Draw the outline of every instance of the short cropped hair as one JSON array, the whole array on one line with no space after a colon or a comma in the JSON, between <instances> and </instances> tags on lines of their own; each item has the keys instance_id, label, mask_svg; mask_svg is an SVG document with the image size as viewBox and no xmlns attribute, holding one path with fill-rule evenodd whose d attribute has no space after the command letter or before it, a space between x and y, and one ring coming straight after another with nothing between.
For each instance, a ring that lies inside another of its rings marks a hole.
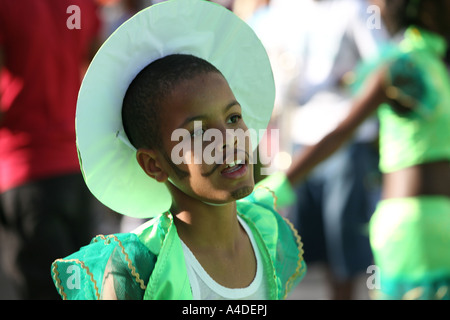
<instances>
[{"instance_id":1,"label":"short cropped hair","mask_svg":"<svg viewBox=\"0 0 450 320\"><path fill-rule=\"evenodd\" d=\"M172 54L152 62L141 71L138 74L129 86L125 95L122 108L122 120L125 132L132 145L136 148L162 148L160 132L160 119L161 103L172 91L176 85L182 81L191 79L198 75L213 72L221 74L219 70L206 60L187 54Z\"/></svg>"}]
</instances>

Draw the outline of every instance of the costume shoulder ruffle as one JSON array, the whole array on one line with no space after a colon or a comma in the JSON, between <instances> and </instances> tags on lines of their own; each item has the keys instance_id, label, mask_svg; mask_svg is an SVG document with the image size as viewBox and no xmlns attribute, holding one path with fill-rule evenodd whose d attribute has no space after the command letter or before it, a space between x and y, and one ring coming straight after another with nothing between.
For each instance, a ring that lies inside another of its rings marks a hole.
<instances>
[{"instance_id":1,"label":"costume shoulder ruffle","mask_svg":"<svg viewBox=\"0 0 450 320\"><path fill-rule=\"evenodd\" d=\"M104 236L100 235L92 240L89 245L83 247L78 251L65 258L55 260L51 267L51 272L54 283L59 293L63 299L76 300L122 299L142 299L147 283L156 261L156 256L150 252L148 248L143 245L135 233L124 233Z\"/></svg>"}]
</instances>

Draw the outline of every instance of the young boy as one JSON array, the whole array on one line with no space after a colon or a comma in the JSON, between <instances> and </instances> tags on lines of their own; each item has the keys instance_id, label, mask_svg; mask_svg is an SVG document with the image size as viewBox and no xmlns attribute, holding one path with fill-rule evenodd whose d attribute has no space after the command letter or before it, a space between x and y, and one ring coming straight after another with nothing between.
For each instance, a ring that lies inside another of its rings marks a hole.
<instances>
[{"instance_id":1,"label":"young boy","mask_svg":"<svg viewBox=\"0 0 450 320\"><path fill-rule=\"evenodd\" d=\"M264 128L270 117L273 104L273 82L266 54L253 32L233 14L220 6L198 0L173 0L146 9L123 25L100 50L87 73L79 96L77 114L77 144L86 183L99 199L114 210L133 216L155 217L131 233L96 237L88 246L64 259L57 259L52 266L52 277L61 296L68 299L283 299L305 273L300 239L293 227L275 211L276 196L262 184L254 189L252 158L253 146L246 135L234 134ZM287 181L282 179L274 183L287 186ZM181 147L183 154L180 162L177 151ZM214 132L214 139L205 137Z\"/></svg>"}]
</instances>

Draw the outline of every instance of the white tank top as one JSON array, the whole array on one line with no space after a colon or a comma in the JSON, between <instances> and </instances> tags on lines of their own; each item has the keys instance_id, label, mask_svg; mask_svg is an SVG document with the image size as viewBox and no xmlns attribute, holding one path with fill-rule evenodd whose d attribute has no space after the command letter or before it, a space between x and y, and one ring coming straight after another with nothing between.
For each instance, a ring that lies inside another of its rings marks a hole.
<instances>
[{"instance_id":1,"label":"white tank top","mask_svg":"<svg viewBox=\"0 0 450 320\"><path fill-rule=\"evenodd\" d=\"M267 287L265 283L264 270L261 258L260 250L257 246L253 236L247 224L238 216L238 220L248 235L256 257L257 264L255 277L249 286L242 288L228 288L221 285L214 280L209 275L204 269L184 242L181 241L184 253L188 275L194 300L263 300L267 299Z\"/></svg>"}]
</instances>

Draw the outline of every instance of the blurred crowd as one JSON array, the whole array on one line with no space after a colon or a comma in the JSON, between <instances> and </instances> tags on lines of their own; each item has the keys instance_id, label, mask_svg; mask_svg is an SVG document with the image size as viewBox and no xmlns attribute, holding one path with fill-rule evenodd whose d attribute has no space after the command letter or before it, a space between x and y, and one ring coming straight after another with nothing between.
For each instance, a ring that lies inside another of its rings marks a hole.
<instances>
[{"instance_id":1,"label":"blurred crowd","mask_svg":"<svg viewBox=\"0 0 450 320\"><path fill-rule=\"evenodd\" d=\"M56 257L64 257L86 244L94 235L129 231L142 221L119 216L95 200L85 186L79 167L75 138L74 120L77 94L83 74L98 48L116 28L137 12L160 1L144 0L0 0L0 237L1 271L9 281L17 299L59 299L50 276L50 265ZM273 172L287 170L293 163L295 156L318 142L337 127L349 114L354 101L354 94L351 89L358 65L378 58L387 44L400 41L400 32L390 33L381 18L377 1L359 0L224 0L216 2L235 12L255 30L266 48L272 64L277 92L274 111L270 127L279 130L279 139L270 142L277 145L270 167ZM304 244L306 264L311 265L317 263L325 266L323 280L329 290L329 299L354 299L354 280L374 262L369 239L368 223L382 195L381 174L379 168L379 119L372 115L360 125L354 135L330 157L318 165L296 188L297 202L282 211L296 226ZM80 20L80 28L69 29L68 18ZM79 6L79 11L67 11L71 5Z\"/></svg>"}]
</instances>

